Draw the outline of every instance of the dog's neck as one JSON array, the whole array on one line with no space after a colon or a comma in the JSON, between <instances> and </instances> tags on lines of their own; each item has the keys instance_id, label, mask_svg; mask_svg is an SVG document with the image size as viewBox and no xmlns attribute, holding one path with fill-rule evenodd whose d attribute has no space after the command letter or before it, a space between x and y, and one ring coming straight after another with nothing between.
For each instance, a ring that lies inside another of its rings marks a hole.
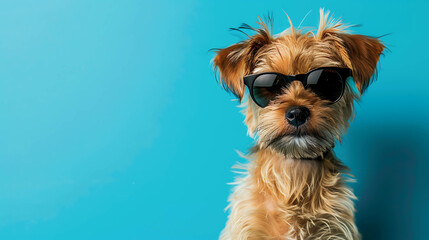
<instances>
[{"instance_id":1,"label":"dog's neck","mask_svg":"<svg viewBox=\"0 0 429 240\"><path fill-rule=\"evenodd\" d=\"M341 171L346 169L335 157L332 152L328 152L319 158L310 160L296 159L288 159L282 154L266 149L259 149L253 152L254 161L249 173L255 177L254 179L259 191L270 196L270 198L281 200L282 204L291 205L309 205L317 204L321 199L315 199L323 195L321 191L327 188L338 185L338 181L342 181L339 175ZM318 206L309 206L313 208Z\"/></svg>"}]
</instances>

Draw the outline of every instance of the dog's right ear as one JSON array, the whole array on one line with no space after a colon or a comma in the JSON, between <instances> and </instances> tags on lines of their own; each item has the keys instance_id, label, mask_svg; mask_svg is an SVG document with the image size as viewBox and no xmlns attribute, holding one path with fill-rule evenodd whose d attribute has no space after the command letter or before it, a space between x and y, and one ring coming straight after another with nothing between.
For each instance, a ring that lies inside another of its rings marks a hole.
<instances>
[{"instance_id":1,"label":"dog's right ear","mask_svg":"<svg viewBox=\"0 0 429 240\"><path fill-rule=\"evenodd\" d=\"M245 24L248 28L257 32L257 34L242 42L233 45L223 49L218 50L216 55L213 60L214 64L214 69L219 71L220 81L221 86L226 90L232 92L241 102L245 91L245 86L243 81L243 77L248 74L254 69L255 59L259 50L272 41L272 36L266 25L262 21L257 23L263 28L259 29L254 29Z\"/></svg>"},{"instance_id":2,"label":"dog's right ear","mask_svg":"<svg viewBox=\"0 0 429 240\"><path fill-rule=\"evenodd\" d=\"M235 96L241 100L244 94L244 83L242 79L245 75L247 70L246 63L247 42L242 42L223 49L218 50L216 55L213 61L215 70L217 69L219 72L220 83L223 88L232 92Z\"/></svg>"}]
</instances>

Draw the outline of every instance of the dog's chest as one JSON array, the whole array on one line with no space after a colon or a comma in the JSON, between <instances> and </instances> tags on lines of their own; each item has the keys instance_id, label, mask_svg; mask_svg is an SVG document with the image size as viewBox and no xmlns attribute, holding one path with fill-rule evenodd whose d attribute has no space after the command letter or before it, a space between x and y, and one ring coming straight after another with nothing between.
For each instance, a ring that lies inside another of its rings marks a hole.
<instances>
[{"instance_id":1,"label":"dog's chest","mask_svg":"<svg viewBox=\"0 0 429 240\"><path fill-rule=\"evenodd\" d=\"M265 197L263 204L261 206L263 212L265 212L266 216L267 223L269 227L269 234L275 239L288 239L292 237L291 235L293 229L292 224L292 219L289 218L287 212L289 210L282 207L274 200L270 197Z\"/></svg>"}]
</instances>

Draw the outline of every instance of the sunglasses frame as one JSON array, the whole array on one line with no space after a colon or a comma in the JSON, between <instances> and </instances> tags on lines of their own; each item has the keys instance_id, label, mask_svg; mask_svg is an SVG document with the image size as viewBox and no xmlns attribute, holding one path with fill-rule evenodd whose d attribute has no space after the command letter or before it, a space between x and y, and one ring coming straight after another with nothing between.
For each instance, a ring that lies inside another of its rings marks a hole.
<instances>
[{"instance_id":1,"label":"sunglasses frame","mask_svg":"<svg viewBox=\"0 0 429 240\"><path fill-rule=\"evenodd\" d=\"M320 70L332 70L336 72L340 75L342 83L342 88L340 96L334 101L331 101L331 103L335 103L341 99L344 93L347 78L352 76L352 70L348 68L336 67L320 67L322 68L317 68L310 71L304 74L289 75L285 75L280 73L274 72L266 72L248 75L243 78L244 83L248 88L253 101L260 107L263 108L267 106L261 106L255 99L253 93L253 86L256 79L260 76L266 74L276 74L282 77L284 82L288 84L292 83L294 81L300 81L303 85L306 90L308 88L307 79L310 74L315 71Z\"/></svg>"}]
</instances>

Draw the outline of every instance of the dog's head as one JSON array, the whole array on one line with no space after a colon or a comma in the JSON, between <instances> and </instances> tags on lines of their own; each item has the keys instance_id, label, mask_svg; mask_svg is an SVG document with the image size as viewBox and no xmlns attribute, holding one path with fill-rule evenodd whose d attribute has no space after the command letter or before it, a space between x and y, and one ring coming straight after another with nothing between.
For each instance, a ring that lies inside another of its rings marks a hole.
<instances>
[{"instance_id":1,"label":"dog's head","mask_svg":"<svg viewBox=\"0 0 429 240\"><path fill-rule=\"evenodd\" d=\"M342 134L349 126L349 122L353 114L353 103L365 90L372 80L379 58L385 47L378 39L361 35L348 34L344 31L345 27L339 22L334 22L325 14L321 11L321 19L317 32L303 32L292 27L280 34L273 36L269 28L262 21L258 22L261 28L257 29L245 25L241 27L256 31L255 35L251 36L246 40L223 49L218 50L214 60L214 66L218 69L223 87L230 91L242 101L246 117L245 121L249 129L249 135L256 137L259 147L273 150L293 159L315 158L330 150L334 145L335 140L340 140ZM353 81L359 93L355 93L352 87ZM245 90L247 84L249 95Z\"/></svg>"}]
</instances>

